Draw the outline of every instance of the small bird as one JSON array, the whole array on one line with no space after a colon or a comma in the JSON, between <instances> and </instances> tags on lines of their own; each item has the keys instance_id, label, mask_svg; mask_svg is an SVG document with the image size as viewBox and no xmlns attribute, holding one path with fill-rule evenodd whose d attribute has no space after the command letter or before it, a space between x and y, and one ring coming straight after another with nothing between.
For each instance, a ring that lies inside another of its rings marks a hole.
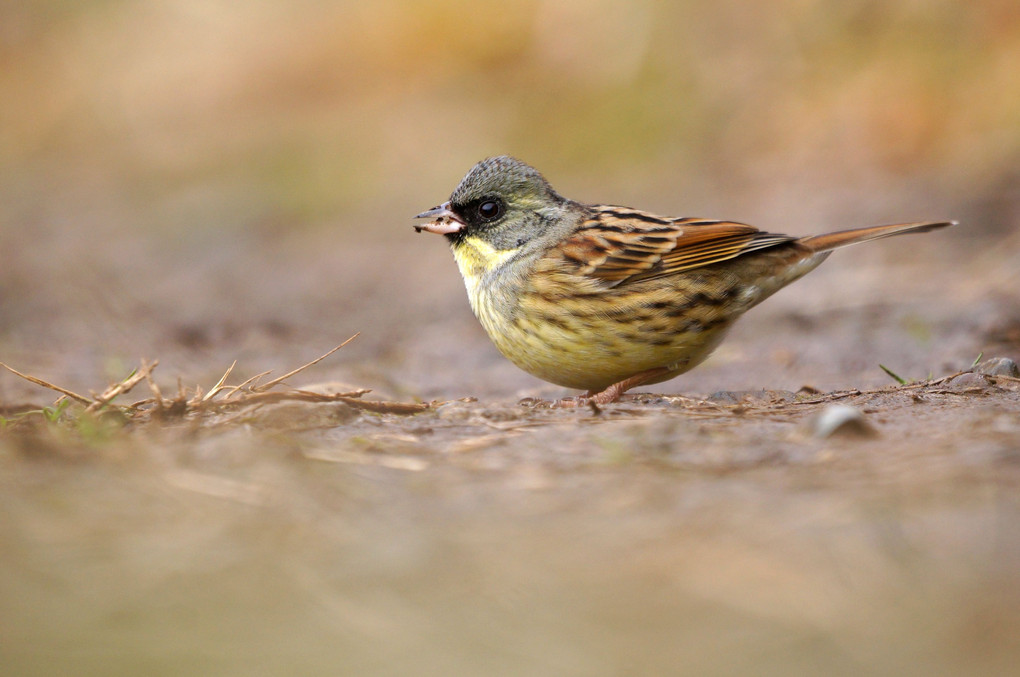
<instances>
[{"instance_id":1,"label":"small bird","mask_svg":"<svg viewBox=\"0 0 1020 677\"><path fill-rule=\"evenodd\" d=\"M513 157L501 156L480 161L465 176L446 202L414 217L430 221L414 229L446 236L467 288L471 308L499 351L517 366L538 378L586 393L558 401L558 406L611 403L632 387L669 380L701 363L719 344L738 317L769 296L817 267L835 248L904 233L927 232L956 222L917 222L855 229L801 238L766 232L742 223L695 218L664 217L628 207L577 202L560 196L537 170Z\"/></svg>"}]
</instances>

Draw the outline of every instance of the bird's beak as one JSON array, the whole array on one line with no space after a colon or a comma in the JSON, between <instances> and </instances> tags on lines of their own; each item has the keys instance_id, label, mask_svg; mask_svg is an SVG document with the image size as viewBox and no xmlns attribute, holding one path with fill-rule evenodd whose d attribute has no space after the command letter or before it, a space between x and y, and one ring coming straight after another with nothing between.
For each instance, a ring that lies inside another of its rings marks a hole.
<instances>
[{"instance_id":1,"label":"bird's beak","mask_svg":"<svg viewBox=\"0 0 1020 677\"><path fill-rule=\"evenodd\" d=\"M465 222L451 210L451 205L449 201L417 215L415 219L431 219L429 223L422 225L415 225L414 227L417 232L427 231L432 233L441 234L450 234L458 232L466 226Z\"/></svg>"}]
</instances>

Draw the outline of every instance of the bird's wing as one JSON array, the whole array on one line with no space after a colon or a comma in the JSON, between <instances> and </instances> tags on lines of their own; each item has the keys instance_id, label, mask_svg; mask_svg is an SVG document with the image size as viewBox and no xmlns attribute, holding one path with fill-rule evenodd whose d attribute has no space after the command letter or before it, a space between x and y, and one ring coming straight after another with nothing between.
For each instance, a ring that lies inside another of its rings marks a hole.
<instances>
[{"instance_id":1,"label":"bird's wing","mask_svg":"<svg viewBox=\"0 0 1020 677\"><path fill-rule=\"evenodd\" d=\"M635 281L667 276L731 259L744 254L795 240L790 236L766 233L746 224L691 218L671 219L628 208L611 206L596 206L591 217L584 221L573 234L560 244L559 253L564 260L576 266L579 274L598 279L612 286L628 281Z\"/></svg>"}]
</instances>

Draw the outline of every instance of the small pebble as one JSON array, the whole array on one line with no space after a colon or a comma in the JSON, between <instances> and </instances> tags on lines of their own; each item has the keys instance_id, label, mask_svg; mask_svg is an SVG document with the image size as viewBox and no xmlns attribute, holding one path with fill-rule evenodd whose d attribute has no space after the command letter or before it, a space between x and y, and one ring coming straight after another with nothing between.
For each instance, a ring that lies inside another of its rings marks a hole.
<instances>
[{"instance_id":1,"label":"small pebble","mask_svg":"<svg viewBox=\"0 0 1020 677\"><path fill-rule=\"evenodd\" d=\"M868 437L877 436L878 432L866 419L864 413L855 407L843 404L832 404L825 407L811 422L811 430L813 435L820 438L826 438L837 435L841 436Z\"/></svg>"},{"instance_id":2,"label":"small pebble","mask_svg":"<svg viewBox=\"0 0 1020 677\"><path fill-rule=\"evenodd\" d=\"M973 371L979 374L983 374L995 376L1007 376L1016 378L1020 376L1020 368L1014 360L1003 357L995 357L983 361L974 367Z\"/></svg>"},{"instance_id":3,"label":"small pebble","mask_svg":"<svg viewBox=\"0 0 1020 677\"><path fill-rule=\"evenodd\" d=\"M986 390L989 386L989 381L983 374L971 372L966 372L955 377L946 384L946 389L957 391L975 391Z\"/></svg>"}]
</instances>

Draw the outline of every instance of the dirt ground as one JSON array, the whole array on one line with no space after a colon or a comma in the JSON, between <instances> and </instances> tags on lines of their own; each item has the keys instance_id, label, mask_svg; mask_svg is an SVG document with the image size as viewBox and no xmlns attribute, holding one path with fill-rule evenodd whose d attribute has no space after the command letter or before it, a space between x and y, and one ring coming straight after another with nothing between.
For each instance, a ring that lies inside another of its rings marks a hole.
<instances>
[{"instance_id":1,"label":"dirt ground","mask_svg":"<svg viewBox=\"0 0 1020 677\"><path fill-rule=\"evenodd\" d=\"M343 404L282 403L234 415L89 428L66 422L0 436L0 553L4 662L13 674L320 674L342 665L344 674L664 674L682 664L689 674L1006 674L1018 659L1020 616L1020 380L965 373L978 355L1018 357L1015 247L956 262L966 234L925 235L909 265L892 264L908 245L891 241L836 255L814 274L751 314L708 364L650 393L640 392L599 410L551 410L536 402L569 394L519 373L499 356L474 324L448 252L439 240L415 237L407 225L392 237L422 268L396 264L406 275L347 269L323 292L296 291L307 325L245 323L242 312L186 327L155 309L152 326L139 325L125 310L126 342L161 352L162 389L172 392L174 370L208 389L243 346L232 384L271 367L283 373L360 328L361 337L290 382L303 388L321 380L374 388L366 397L435 403L415 416L368 412ZM81 317L55 315L27 319L79 334L65 352L22 346L8 362L81 393L89 388L69 365L83 364L81 331ZM868 433L817 434L816 416L836 402L862 411ZM5 403L51 403L51 395L8 374L2 380ZM898 385L878 367L880 362L914 383ZM317 279L338 257L310 263ZM360 259L377 260L379 244L368 242ZM329 309L332 302L351 309L341 322ZM257 284L249 309L266 300ZM363 307L391 298L384 312Z\"/></svg>"},{"instance_id":2,"label":"dirt ground","mask_svg":"<svg viewBox=\"0 0 1020 677\"><path fill-rule=\"evenodd\" d=\"M1020 379L970 371L992 357L1020 361L1020 89L1015 86L1020 13L990 0L916 12L896 3L786 3L788 22L773 25L728 3L632 4L648 9L581 21L570 3L511 3L485 41L460 3L376 3L359 12L315 2L261 3L246 10L186 2L88 3L51 12L10 8L0 31L0 256L0 363L91 398L156 358L152 380L167 398L210 391L234 361L228 385L283 375L361 332L347 346L283 384L320 393L371 390L352 399L154 413L151 389L144 380L94 416L6 370L0 370L0 664L5 675L586 675L1004 675L1020 664ZM747 315L710 359L692 372L597 409L549 409L542 402L573 394L522 373L498 354L470 312L462 283L443 238L413 233L411 216L442 201L473 161L502 151L536 163L562 193L580 200L621 202L663 213L736 219L791 235L907 220L958 219L957 228L851 247ZM644 37L644 51L590 55L584 47L620 35ZM838 406L853 407L858 423L825 431ZM578 26L575 42L546 35L546 25Z\"/></svg>"}]
</instances>

